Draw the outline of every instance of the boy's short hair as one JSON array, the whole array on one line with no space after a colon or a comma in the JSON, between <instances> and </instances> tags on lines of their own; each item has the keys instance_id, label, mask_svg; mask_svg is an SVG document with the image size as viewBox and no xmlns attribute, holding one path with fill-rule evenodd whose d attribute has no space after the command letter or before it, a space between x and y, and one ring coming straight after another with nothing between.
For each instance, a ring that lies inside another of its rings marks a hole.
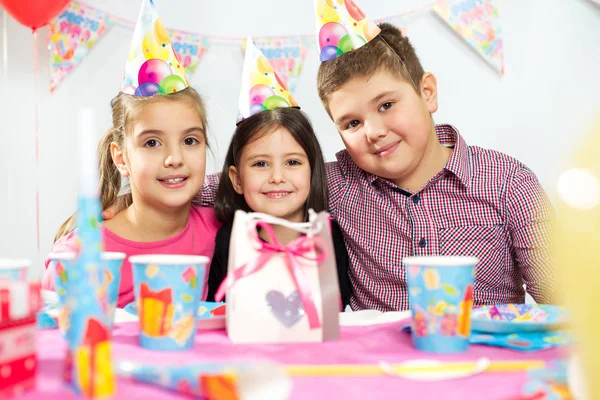
<instances>
[{"instance_id":1,"label":"boy's short hair","mask_svg":"<svg viewBox=\"0 0 600 400\"><path fill-rule=\"evenodd\" d=\"M382 23L378 25L381 30L380 34L362 47L320 64L317 81L319 97L326 107L328 97L342 86L355 77L369 77L382 70L387 71L408 82L413 86L418 94L420 90L420 82L424 74L423 68L408 38L404 36L398 28L388 23Z\"/></svg>"}]
</instances>

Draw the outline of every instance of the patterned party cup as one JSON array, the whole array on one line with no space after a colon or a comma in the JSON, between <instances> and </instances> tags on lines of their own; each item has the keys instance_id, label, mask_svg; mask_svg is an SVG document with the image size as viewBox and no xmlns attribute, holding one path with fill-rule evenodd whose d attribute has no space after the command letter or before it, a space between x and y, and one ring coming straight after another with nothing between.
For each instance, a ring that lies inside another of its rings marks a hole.
<instances>
[{"instance_id":1,"label":"patterned party cup","mask_svg":"<svg viewBox=\"0 0 600 400\"><path fill-rule=\"evenodd\" d=\"M471 257L431 256L433 257L412 257L404 258L403 262L406 268L408 280L409 297L412 313L412 334L414 345L418 350L434 353L456 353L468 350L471 328L470 321L473 302L473 288L475 267L479 259Z\"/></svg>"},{"instance_id":2,"label":"patterned party cup","mask_svg":"<svg viewBox=\"0 0 600 400\"><path fill-rule=\"evenodd\" d=\"M4 279L9 280L16 280L23 281L27 279L27 271L31 263L29 260L17 259L4 259L0 258L0 280Z\"/></svg>"},{"instance_id":3,"label":"patterned party cup","mask_svg":"<svg viewBox=\"0 0 600 400\"><path fill-rule=\"evenodd\" d=\"M58 306L59 311L58 320L58 325L63 338L66 338L66 334L69 326L68 312L65 305L67 297L68 271L75 267L76 253L72 252L64 252L62 253L51 253L47 256L50 260L49 268L54 267L55 276L54 277L54 285L57 295L59 303Z\"/></svg>"},{"instance_id":4,"label":"patterned party cup","mask_svg":"<svg viewBox=\"0 0 600 400\"><path fill-rule=\"evenodd\" d=\"M109 327L112 327L116 306L118 299L122 263L126 257L126 253L112 252L103 252L101 256L104 263L104 271L102 275L101 295L102 299L109 323ZM66 307L64 306L67 292L68 276L69 271L76 267L76 253L72 252L65 252L63 253L52 253L48 255L51 264L54 264L55 277L54 280L55 289L59 300L59 313L58 322L59 328L64 338L68 328L68 313Z\"/></svg>"},{"instance_id":5,"label":"patterned party cup","mask_svg":"<svg viewBox=\"0 0 600 400\"><path fill-rule=\"evenodd\" d=\"M102 290L106 295L106 307L109 327L112 328L114 321L115 310L117 306L118 300L121 277L121 269L123 262L126 257L126 253L116 252L103 252L101 258L104 263L104 272L102 278Z\"/></svg>"},{"instance_id":6,"label":"patterned party cup","mask_svg":"<svg viewBox=\"0 0 600 400\"><path fill-rule=\"evenodd\" d=\"M140 327L140 343L142 347L155 350L184 350L193 347L197 324L196 314L204 287L199 284L204 282L205 273L209 259L203 256L179 255L141 255L129 257L129 260L133 268L134 288L138 311Z\"/></svg>"}]
</instances>

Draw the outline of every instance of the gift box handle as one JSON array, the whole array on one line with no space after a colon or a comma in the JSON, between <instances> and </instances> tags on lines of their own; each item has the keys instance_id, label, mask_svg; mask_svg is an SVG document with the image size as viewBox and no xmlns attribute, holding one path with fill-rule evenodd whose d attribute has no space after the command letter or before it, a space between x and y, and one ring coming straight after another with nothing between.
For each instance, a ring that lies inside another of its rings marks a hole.
<instances>
[{"instance_id":1,"label":"gift box handle","mask_svg":"<svg viewBox=\"0 0 600 400\"><path fill-rule=\"evenodd\" d=\"M273 224L283 226L296 231L310 236L319 233L323 227L321 221L318 220L318 215L313 209L309 209L308 213L309 215L309 221L301 223L294 223L281 218L275 217L269 214L253 212L254 213L248 213L249 221L255 225L260 222L264 222L273 225Z\"/></svg>"}]
</instances>

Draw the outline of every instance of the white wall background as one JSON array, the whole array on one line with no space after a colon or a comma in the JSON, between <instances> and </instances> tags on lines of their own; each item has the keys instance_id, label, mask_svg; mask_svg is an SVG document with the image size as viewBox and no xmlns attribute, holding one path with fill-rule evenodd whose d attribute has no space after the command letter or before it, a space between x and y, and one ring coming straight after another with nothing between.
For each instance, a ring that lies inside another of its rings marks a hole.
<instances>
[{"instance_id":1,"label":"white wall background","mask_svg":"<svg viewBox=\"0 0 600 400\"><path fill-rule=\"evenodd\" d=\"M449 122L458 127L468 143L497 149L520 159L535 171L548 191L552 193L561 162L570 149L589 128L600 110L600 44L600 9L587 0L499 0L504 22L506 73L502 78L432 13L421 14L409 25L409 35L426 69L435 73L439 84L440 110L435 117L437 122ZM110 125L109 101L118 91L133 29L117 25L100 41L80 67L67 78L54 94L49 95L48 60L45 44L47 29L39 30L37 44L40 57L38 83L33 82L33 40L29 30L8 18L8 68L0 74L0 257L26 257L35 261L34 275L42 275L44 257L50 249L56 228L76 209L76 118L79 107L92 106L99 112L100 133ZM166 27L223 36L314 34L312 0L234 0L220 1L198 0L155 0ZM208 171L218 171L234 127L243 55L237 46L215 45L208 51L191 80L207 101L214 156ZM318 99L315 82L318 65L317 48L312 47L294 97L311 117L328 160L332 160L342 144ZM428 0L362 0L359 5L371 19L398 14L432 2ZM131 20L137 20L139 0L85 0L87 4ZM39 105L40 162L36 169L34 146L34 105L36 97ZM38 255L35 237L35 186L39 184L40 204L41 249Z\"/></svg>"}]
</instances>

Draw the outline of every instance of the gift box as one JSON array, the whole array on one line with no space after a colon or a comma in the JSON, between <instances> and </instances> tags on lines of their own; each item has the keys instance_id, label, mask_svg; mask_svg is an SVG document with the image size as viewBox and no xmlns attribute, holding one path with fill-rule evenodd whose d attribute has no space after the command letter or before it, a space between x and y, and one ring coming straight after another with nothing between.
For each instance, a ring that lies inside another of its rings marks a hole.
<instances>
[{"instance_id":1,"label":"gift box","mask_svg":"<svg viewBox=\"0 0 600 400\"><path fill-rule=\"evenodd\" d=\"M170 332L173 319L174 307L172 303L172 289L165 289L158 291L152 291L146 283L141 284L138 308L139 309L141 330L149 336L156 337L166 336Z\"/></svg>"},{"instance_id":2,"label":"gift box","mask_svg":"<svg viewBox=\"0 0 600 400\"><path fill-rule=\"evenodd\" d=\"M340 301L340 295L335 256L331 234L329 215L325 212L317 214L310 210L308 223L293 223L261 213L236 212L231 236L227 277L217 292L217 299L226 293L227 305L226 319L228 336L233 343L268 343L317 342L339 338L338 312ZM281 244L270 225L279 225L298 231L302 235L286 245ZM270 238L267 242L259 238L259 230Z\"/></svg>"},{"instance_id":3,"label":"gift box","mask_svg":"<svg viewBox=\"0 0 600 400\"><path fill-rule=\"evenodd\" d=\"M0 398L16 395L35 386L35 377L37 368L36 351L36 314L41 309L42 303L40 291L40 284L21 281L0 281Z\"/></svg>"}]
</instances>

